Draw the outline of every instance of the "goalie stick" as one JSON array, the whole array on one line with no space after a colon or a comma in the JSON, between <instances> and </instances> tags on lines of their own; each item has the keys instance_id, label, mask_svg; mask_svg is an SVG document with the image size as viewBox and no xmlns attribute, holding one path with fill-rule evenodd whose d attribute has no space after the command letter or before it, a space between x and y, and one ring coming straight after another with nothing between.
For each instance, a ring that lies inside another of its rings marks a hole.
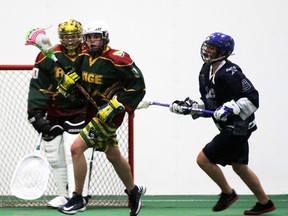
<instances>
[{"instance_id":1,"label":"goalie stick","mask_svg":"<svg viewBox=\"0 0 288 216\"><path fill-rule=\"evenodd\" d=\"M160 106L167 107L171 106L169 104L157 102L147 101L141 101L138 106L137 109L144 109L142 108L146 109L151 105L155 105ZM199 112L207 114L213 115L214 111L202 109L196 109L191 107L187 107L183 106L183 108L191 111Z\"/></svg>"},{"instance_id":2,"label":"goalie stick","mask_svg":"<svg viewBox=\"0 0 288 216\"><path fill-rule=\"evenodd\" d=\"M52 59L63 71L68 72L65 68L63 64L59 61L55 55L54 50L54 46L52 45L48 36L46 36L46 29L40 28L35 28L37 29L33 29L29 30L26 36L26 41L25 45L31 45L35 46L39 49L40 49L43 55L47 57ZM88 100L92 103L94 107L98 110L98 106L96 102L95 101L85 89L85 88L78 83L76 83L77 88L81 91Z\"/></svg>"},{"instance_id":3,"label":"goalie stick","mask_svg":"<svg viewBox=\"0 0 288 216\"><path fill-rule=\"evenodd\" d=\"M44 193L47 188L48 180L49 180L50 168L49 162L47 160L41 153L41 147L42 133L40 133L38 139L36 147L33 153L25 156L20 160L13 174L10 184L10 188L12 195L13 195L21 199L30 200L34 200L40 198Z\"/></svg>"}]
</instances>

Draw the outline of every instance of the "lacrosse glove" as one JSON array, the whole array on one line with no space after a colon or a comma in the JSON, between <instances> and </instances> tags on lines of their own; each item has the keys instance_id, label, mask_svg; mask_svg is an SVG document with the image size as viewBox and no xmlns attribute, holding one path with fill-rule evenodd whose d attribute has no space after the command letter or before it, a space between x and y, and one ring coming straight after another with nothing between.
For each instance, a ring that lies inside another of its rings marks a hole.
<instances>
[{"instance_id":1,"label":"lacrosse glove","mask_svg":"<svg viewBox=\"0 0 288 216\"><path fill-rule=\"evenodd\" d=\"M68 97L72 95L76 85L76 83L80 78L76 72L74 71L72 71L65 74L64 73L60 80L57 88L60 93L65 97Z\"/></svg>"},{"instance_id":2,"label":"lacrosse glove","mask_svg":"<svg viewBox=\"0 0 288 216\"><path fill-rule=\"evenodd\" d=\"M113 96L113 98L106 104L100 107L98 112L97 114L98 118L104 122L110 122L113 118L118 112L126 110L125 109L125 108L122 103L121 103L117 100L117 96Z\"/></svg>"},{"instance_id":3,"label":"lacrosse glove","mask_svg":"<svg viewBox=\"0 0 288 216\"><path fill-rule=\"evenodd\" d=\"M30 114L29 112L28 122L29 121L38 133L48 133L50 131L51 127L49 123L50 123L45 117L43 112L41 111L36 111Z\"/></svg>"},{"instance_id":4,"label":"lacrosse glove","mask_svg":"<svg viewBox=\"0 0 288 216\"><path fill-rule=\"evenodd\" d=\"M239 115L240 113L240 109L237 103L233 100L230 101L225 103L221 106L216 109L214 113L214 118L219 121L227 121L227 118L232 115Z\"/></svg>"},{"instance_id":5,"label":"lacrosse glove","mask_svg":"<svg viewBox=\"0 0 288 216\"><path fill-rule=\"evenodd\" d=\"M192 113L193 111L190 109L188 108L194 108L192 109L198 108L198 104L197 102L193 100L188 97L183 101L175 100L171 105L170 103L169 110L174 113L179 114L187 115Z\"/></svg>"}]
</instances>

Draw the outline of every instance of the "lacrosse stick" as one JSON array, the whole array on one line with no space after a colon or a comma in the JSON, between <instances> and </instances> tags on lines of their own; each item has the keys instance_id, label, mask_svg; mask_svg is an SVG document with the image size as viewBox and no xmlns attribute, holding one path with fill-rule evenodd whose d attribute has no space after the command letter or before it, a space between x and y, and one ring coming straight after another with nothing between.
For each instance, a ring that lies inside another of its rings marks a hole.
<instances>
[{"instance_id":1,"label":"lacrosse stick","mask_svg":"<svg viewBox=\"0 0 288 216\"><path fill-rule=\"evenodd\" d=\"M141 101L138 106L137 109L143 109L143 108L147 109L150 105L154 105L166 107L168 107L171 105L167 104L158 102L146 101ZM207 114L213 115L214 111L202 109L198 109L190 107L187 107L183 106L183 108L190 111L199 112Z\"/></svg>"},{"instance_id":2,"label":"lacrosse stick","mask_svg":"<svg viewBox=\"0 0 288 216\"><path fill-rule=\"evenodd\" d=\"M89 196L90 183L91 183L92 172L94 157L95 149L93 146L92 150L92 154L90 159L89 168L88 184L88 188L87 195Z\"/></svg>"},{"instance_id":3,"label":"lacrosse stick","mask_svg":"<svg viewBox=\"0 0 288 216\"><path fill-rule=\"evenodd\" d=\"M13 195L21 199L28 200L34 200L40 198L43 194L47 187L50 171L49 163L45 157L41 155L41 150L40 152L41 147L42 133L40 133L37 143L36 149L30 154L23 157L19 162L15 170L10 183L10 188L12 195Z\"/></svg>"},{"instance_id":4,"label":"lacrosse stick","mask_svg":"<svg viewBox=\"0 0 288 216\"><path fill-rule=\"evenodd\" d=\"M29 30L26 36L26 41L25 45L31 45L35 46L39 49L40 49L43 55L47 57L52 59L63 71L68 72L61 62L59 61L55 55L54 51L54 47L51 43L49 38L46 34L46 29L41 28L37 28L35 29ZM77 88L81 91L88 100L94 105L97 110L98 106L94 100L86 90L78 83L76 83Z\"/></svg>"},{"instance_id":5,"label":"lacrosse stick","mask_svg":"<svg viewBox=\"0 0 288 216\"><path fill-rule=\"evenodd\" d=\"M40 49L43 54L44 55L50 58L54 55L54 45L53 47L49 39L46 35L46 29L40 28L35 28L37 29L32 29L28 31L26 37L26 41L25 45L33 45Z\"/></svg>"}]
</instances>

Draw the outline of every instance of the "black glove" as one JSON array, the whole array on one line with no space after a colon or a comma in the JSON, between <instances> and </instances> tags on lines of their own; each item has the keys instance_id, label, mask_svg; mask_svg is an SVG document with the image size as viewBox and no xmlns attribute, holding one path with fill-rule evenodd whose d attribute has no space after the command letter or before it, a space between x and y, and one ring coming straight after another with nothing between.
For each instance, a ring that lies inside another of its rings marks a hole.
<instances>
[{"instance_id":1,"label":"black glove","mask_svg":"<svg viewBox=\"0 0 288 216\"><path fill-rule=\"evenodd\" d=\"M38 132L39 133L49 133L51 126L49 124L50 122L46 119L43 111L37 111L29 113L28 119L29 121Z\"/></svg>"},{"instance_id":2,"label":"black glove","mask_svg":"<svg viewBox=\"0 0 288 216\"><path fill-rule=\"evenodd\" d=\"M188 107L194 108L195 104L197 104L197 102L193 100L188 97L183 101L175 100L170 106L170 108L169 106L171 112L178 114L182 114L187 115L192 113L192 111L188 109L184 109L186 108L190 108Z\"/></svg>"}]
</instances>

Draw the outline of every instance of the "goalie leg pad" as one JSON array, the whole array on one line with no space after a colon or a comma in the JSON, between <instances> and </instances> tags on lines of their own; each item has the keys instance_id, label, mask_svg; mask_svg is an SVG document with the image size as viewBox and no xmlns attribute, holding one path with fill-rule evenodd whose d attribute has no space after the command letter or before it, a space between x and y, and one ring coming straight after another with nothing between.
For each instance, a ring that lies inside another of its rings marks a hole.
<instances>
[{"instance_id":1,"label":"goalie leg pad","mask_svg":"<svg viewBox=\"0 0 288 216\"><path fill-rule=\"evenodd\" d=\"M64 154L64 151L62 141L62 135L59 135L52 140L50 141L44 141L43 139L43 143L45 151L46 156L52 168L65 167L66 165Z\"/></svg>"},{"instance_id":2,"label":"goalie leg pad","mask_svg":"<svg viewBox=\"0 0 288 216\"><path fill-rule=\"evenodd\" d=\"M66 197L68 196L68 192L66 188L67 186L67 171L65 157L64 152L64 148L62 140L62 135L59 135L52 140L50 141L44 141L43 139L43 144L48 162L49 162L52 168L52 170L58 190L59 194ZM51 206L54 207L56 206Z\"/></svg>"}]
</instances>

